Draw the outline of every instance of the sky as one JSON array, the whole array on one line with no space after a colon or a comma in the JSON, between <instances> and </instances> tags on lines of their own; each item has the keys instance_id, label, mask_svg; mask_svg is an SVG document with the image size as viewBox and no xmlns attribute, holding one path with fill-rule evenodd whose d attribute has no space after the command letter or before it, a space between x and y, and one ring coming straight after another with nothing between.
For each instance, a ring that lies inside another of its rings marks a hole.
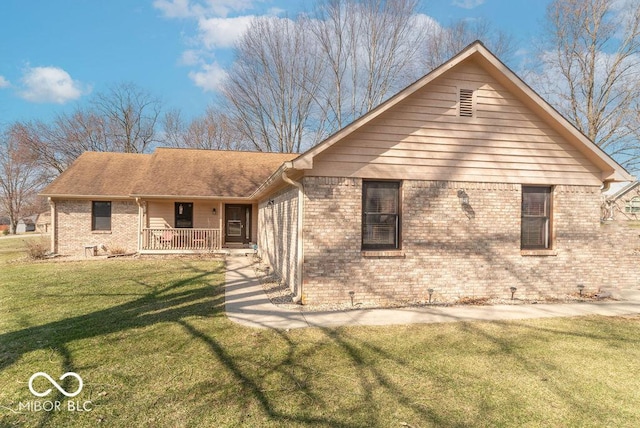
<instances>
[{"instance_id":1,"label":"sky","mask_svg":"<svg viewBox=\"0 0 640 428\"><path fill-rule=\"evenodd\" d=\"M160 99L164 109L179 109L186 118L198 116L215 100L218 88L233 57L233 43L255 16L268 15L291 18L312 8L312 0L0 0L0 127L16 121L51 120L58 114L69 112L85 103L96 93L107 92L111 86L126 82L134 83ZM460 19L487 19L495 28L512 35L519 49L515 61L525 59L531 39L539 34L548 0L422 0L419 11L444 26Z\"/></svg>"}]
</instances>

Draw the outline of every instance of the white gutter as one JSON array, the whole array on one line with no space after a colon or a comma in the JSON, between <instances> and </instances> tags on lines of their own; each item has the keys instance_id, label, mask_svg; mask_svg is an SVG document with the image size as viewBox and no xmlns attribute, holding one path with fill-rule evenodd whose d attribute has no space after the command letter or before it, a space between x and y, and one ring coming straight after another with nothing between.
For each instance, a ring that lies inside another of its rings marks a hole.
<instances>
[{"instance_id":1,"label":"white gutter","mask_svg":"<svg viewBox=\"0 0 640 428\"><path fill-rule=\"evenodd\" d=\"M284 182L296 187L298 190L298 208L297 212L298 216L297 221L298 226L297 241L297 257L296 280L298 285L297 289L298 291L293 299L297 303L303 300L303 286L302 282L303 276L303 227L304 211L303 213L304 205L304 189L302 183L293 180L287 176L287 170L290 169L290 162L286 162L281 175Z\"/></svg>"}]
</instances>

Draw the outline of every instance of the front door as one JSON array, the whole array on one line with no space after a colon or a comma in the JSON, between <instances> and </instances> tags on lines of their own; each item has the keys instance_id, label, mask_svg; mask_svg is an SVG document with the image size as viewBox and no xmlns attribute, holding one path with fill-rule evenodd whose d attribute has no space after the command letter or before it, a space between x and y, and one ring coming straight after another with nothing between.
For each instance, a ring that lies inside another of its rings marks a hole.
<instances>
[{"instance_id":1,"label":"front door","mask_svg":"<svg viewBox=\"0 0 640 428\"><path fill-rule=\"evenodd\" d=\"M251 232L250 228L251 222L251 205L225 205L225 220L226 224L225 231L225 242L230 243L249 243L251 240Z\"/></svg>"}]
</instances>

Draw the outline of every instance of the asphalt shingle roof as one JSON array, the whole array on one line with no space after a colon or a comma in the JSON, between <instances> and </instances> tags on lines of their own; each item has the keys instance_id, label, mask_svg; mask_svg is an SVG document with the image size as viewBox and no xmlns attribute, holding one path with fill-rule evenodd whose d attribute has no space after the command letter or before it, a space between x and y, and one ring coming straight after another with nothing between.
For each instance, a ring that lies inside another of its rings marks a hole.
<instances>
[{"instance_id":1,"label":"asphalt shingle roof","mask_svg":"<svg viewBox=\"0 0 640 428\"><path fill-rule=\"evenodd\" d=\"M133 154L98 152L88 152L83 154L62 174L41 193L44 196L85 196L196 197L248 197L275 171L285 162L296 158L297 154L159 148L152 154Z\"/></svg>"}]
</instances>

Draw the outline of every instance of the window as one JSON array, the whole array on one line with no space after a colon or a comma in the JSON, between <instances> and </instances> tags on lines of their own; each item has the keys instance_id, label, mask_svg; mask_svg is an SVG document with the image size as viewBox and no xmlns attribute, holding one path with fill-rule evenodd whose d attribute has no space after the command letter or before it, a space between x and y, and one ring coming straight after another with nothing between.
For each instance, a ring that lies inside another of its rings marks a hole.
<instances>
[{"instance_id":1,"label":"window","mask_svg":"<svg viewBox=\"0 0 640 428\"><path fill-rule=\"evenodd\" d=\"M473 101L474 91L471 89L459 89L459 117L473 117L474 115L473 107L474 105Z\"/></svg>"},{"instance_id":2,"label":"window","mask_svg":"<svg viewBox=\"0 0 640 428\"><path fill-rule=\"evenodd\" d=\"M633 198L628 202L627 203L625 207L625 212L628 213L639 213L640 211L640 197L638 196L637 196Z\"/></svg>"},{"instance_id":3,"label":"window","mask_svg":"<svg viewBox=\"0 0 640 428\"><path fill-rule=\"evenodd\" d=\"M549 249L551 244L551 187L532 187L522 186L522 193L521 224L521 249Z\"/></svg>"},{"instance_id":4,"label":"window","mask_svg":"<svg viewBox=\"0 0 640 428\"><path fill-rule=\"evenodd\" d=\"M111 231L111 202L107 201L92 201L92 230L101 231Z\"/></svg>"},{"instance_id":5,"label":"window","mask_svg":"<svg viewBox=\"0 0 640 428\"><path fill-rule=\"evenodd\" d=\"M177 202L175 205L175 228L193 228L193 203Z\"/></svg>"},{"instance_id":6,"label":"window","mask_svg":"<svg viewBox=\"0 0 640 428\"><path fill-rule=\"evenodd\" d=\"M399 249L400 227L400 182L374 181L363 181L362 231L362 250L377 249Z\"/></svg>"}]
</instances>

